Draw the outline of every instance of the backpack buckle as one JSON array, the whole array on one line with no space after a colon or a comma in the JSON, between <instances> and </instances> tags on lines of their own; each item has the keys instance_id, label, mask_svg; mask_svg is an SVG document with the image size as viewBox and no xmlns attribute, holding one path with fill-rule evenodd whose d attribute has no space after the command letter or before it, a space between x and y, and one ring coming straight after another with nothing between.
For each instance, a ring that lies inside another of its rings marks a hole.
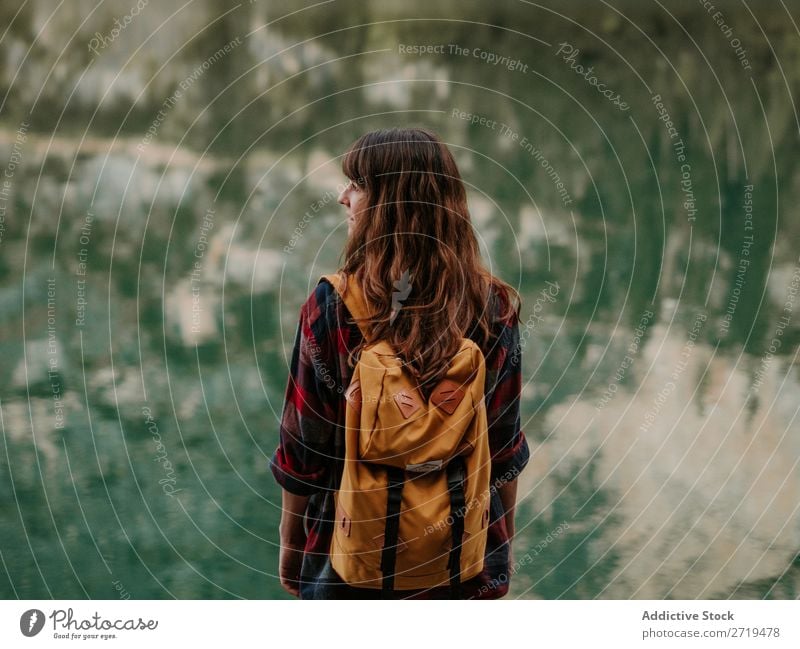
<instances>
[{"instance_id":1,"label":"backpack buckle","mask_svg":"<svg viewBox=\"0 0 800 649\"><path fill-rule=\"evenodd\" d=\"M438 460L433 460L420 463L408 464L404 467L407 472L418 473L424 473L441 470L444 461L440 459Z\"/></svg>"}]
</instances>

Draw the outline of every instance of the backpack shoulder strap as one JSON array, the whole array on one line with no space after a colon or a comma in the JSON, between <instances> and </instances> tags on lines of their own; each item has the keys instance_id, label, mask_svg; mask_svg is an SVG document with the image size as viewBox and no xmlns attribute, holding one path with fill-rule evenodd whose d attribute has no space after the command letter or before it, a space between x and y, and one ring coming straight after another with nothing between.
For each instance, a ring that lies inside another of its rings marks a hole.
<instances>
[{"instance_id":1,"label":"backpack shoulder strap","mask_svg":"<svg viewBox=\"0 0 800 649\"><path fill-rule=\"evenodd\" d=\"M341 297L352 317L354 318L364 338L368 339L367 333L363 324L357 320L367 319L369 315L367 311L367 307L360 287L352 278L340 273L322 275L322 278L330 282Z\"/></svg>"}]
</instances>

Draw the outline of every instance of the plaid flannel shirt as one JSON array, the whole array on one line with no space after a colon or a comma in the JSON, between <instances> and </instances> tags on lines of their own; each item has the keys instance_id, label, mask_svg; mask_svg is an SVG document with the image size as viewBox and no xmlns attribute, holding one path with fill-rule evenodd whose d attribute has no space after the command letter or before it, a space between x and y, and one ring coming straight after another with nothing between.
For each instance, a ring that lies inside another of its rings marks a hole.
<instances>
[{"instance_id":1,"label":"plaid flannel shirt","mask_svg":"<svg viewBox=\"0 0 800 649\"><path fill-rule=\"evenodd\" d=\"M353 374L347 363L348 351L354 349L363 337L341 298L328 280L321 280L301 308L280 426L280 442L271 459L270 467L277 482L290 493L310 496L304 520L307 535L300 580L300 598L367 598L380 596L378 590L345 585L332 569L328 556L335 520L333 495L341 480L344 452L345 391ZM518 323L513 316L507 322L494 317L492 342L483 351L486 362L486 398L489 444L492 458L490 500L490 520L483 572L463 584L464 598L495 599L507 594L510 577L510 545L498 488L503 482L515 479L529 461L529 447L520 426L521 365ZM400 591L397 597L414 598L448 597L449 588L420 591ZM490 309L496 315L503 302L494 294ZM478 331L474 328L468 335L475 341Z\"/></svg>"}]
</instances>

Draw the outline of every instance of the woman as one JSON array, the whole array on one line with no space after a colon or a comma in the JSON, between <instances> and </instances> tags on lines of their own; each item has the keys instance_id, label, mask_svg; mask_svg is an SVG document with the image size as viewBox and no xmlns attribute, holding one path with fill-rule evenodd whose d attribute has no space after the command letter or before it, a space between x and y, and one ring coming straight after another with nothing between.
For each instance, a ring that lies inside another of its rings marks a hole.
<instances>
[{"instance_id":1,"label":"woman","mask_svg":"<svg viewBox=\"0 0 800 649\"><path fill-rule=\"evenodd\" d=\"M343 158L343 171L349 182L338 201L347 211L348 239L340 272L357 282L374 317L367 323L370 339L389 341L418 381L424 396L441 379L464 336L479 344L486 361L485 393L491 461L490 520L483 572L462 584L464 598L495 599L507 594L510 573L517 477L528 461L529 449L520 427L519 400L521 384L518 305L517 292L484 269L467 207L465 189L450 151L434 132L418 128L395 128L366 133L352 145ZM375 590L347 585L331 567L329 552L334 520L334 497L342 471L345 394L364 338L338 294L327 280L321 280L301 310L280 430L280 442L270 463L274 477L283 488L279 568L281 584L289 592L304 599L369 598L380 596ZM398 598L449 598L447 588L396 592Z\"/></svg>"}]
</instances>

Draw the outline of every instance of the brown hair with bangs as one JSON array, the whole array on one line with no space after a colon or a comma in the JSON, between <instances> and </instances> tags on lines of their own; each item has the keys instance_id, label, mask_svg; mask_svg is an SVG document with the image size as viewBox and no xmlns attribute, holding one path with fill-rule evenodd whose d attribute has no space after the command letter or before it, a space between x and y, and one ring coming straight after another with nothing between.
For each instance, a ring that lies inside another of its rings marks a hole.
<instances>
[{"instance_id":1,"label":"brown hair with bangs","mask_svg":"<svg viewBox=\"0 0 800 649\"><path fill-rule=\"evenodd\" d=\"M470 326L477 324L481 349L491 344L493 308L492 295L501 300L500 319L519 321L520 296L512 287L492 275L483 265L467 205L465 189L455 161L449 149L435 133L423 128L392 128L369 132L361 136L344 155L342 166L344 175L366 192L366 207L355 218L355 223L343 253L344 261L340 271L356 280L361 289L372 316L364 321L370 340L388 340L417 380L424 395L428 395L444 375L464 336L468 335ZM393 296L406 295L398 311L393 312ZM351 364L364 345L365 340L352 353ZM408 278L408 286L403 285L404 272Z\"/></svg>"}]
</instances>

